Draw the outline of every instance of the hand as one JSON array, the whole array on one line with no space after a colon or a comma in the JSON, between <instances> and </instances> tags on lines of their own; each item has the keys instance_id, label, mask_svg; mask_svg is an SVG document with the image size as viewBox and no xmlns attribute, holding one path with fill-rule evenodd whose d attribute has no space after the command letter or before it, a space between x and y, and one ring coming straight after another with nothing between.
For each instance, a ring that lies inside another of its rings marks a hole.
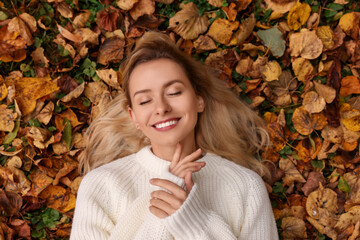
<instances>
[{"instance_id":1,"label":"hand","mask_svg":"<svg viewBox=\"0 0 360 240\"><path fill-rule=\"evenodd\" d=\"M193 185L193 182L191 176L192 173L189 171L185 176L185 182L186 186L191 186L190 190L185 190L176 184L168 180L161 179L155 178L150 180L150 184L161 187L168 191L168 192L162 190L158 190L151 193L150 207L149 208L151 213L160 218L164 218L171 215L177 211L182 205L186 199Z\"/></svg>"},{"instance_id":2,"label":"hand","mask_svg":"<svg viewBox=\"0 0 360 240\"><path fill-rule=\"evenodd\" d=\"M170 172L179 177L184 178L187 173L190 172L197 172L201 170L201 168L205 166L205 162L195 162L201 155L202 154L202 150L200 148L198 149L194 152L187 156L182 159L180 159L182 148L181 144L179 143L178 143L172 160L169 169Z\"/></svg>"}]
</instances>

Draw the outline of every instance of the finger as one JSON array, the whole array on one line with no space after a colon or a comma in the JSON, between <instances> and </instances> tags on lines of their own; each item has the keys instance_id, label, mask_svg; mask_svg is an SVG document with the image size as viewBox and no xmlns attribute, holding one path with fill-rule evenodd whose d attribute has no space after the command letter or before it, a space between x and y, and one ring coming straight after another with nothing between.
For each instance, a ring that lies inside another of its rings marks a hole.
<instances>
[{"instance_id":1,"label":"finger","mask_svg":"<svg viewBox=\"0 0 360 240\"><path fill-rule=\"evenodd\" d=\"M180 160L181 153L182 149L182 147L180 143L178 143L176 147L175 152L170 165L170 169L172 169L177 165Z\"/></svg>"},{"instance_id":2,"label":"finger","mask_svg":"<svg viewBox=\"0 0 360 240\"><path fill-rule=\"evenodd\" d=\"M174 165L171 169L172 172L178 172L178 169L184 164L189 162L193 162L197 160L201 155L202 154L202 150L200 148L196 150L196 151L185 157L181 160L179 161L177 165Z\"/></svg>"},{"instance_id":3,"label":"finger","mask_svg":"<svg viewBox=\"0 0 360 240\"><path fill-rule=\"evenodd\" d=\"M150 180L150 183L153 185L161 187L167 190L171 193L177 198L181 200L185 200L187 196L187 194L183 188L172 182L167 180L156 178L154 178Z\"/></svg>"},{"instance_id":4,"label":"finger","mask_svg":"<svg viewBox=\"0 0 360 240\"><path fill-rule=\"evenodd\" d=\"M179 209L182 205L185 200L186 199L182 199L182 200L175 197L174 195L164 191L160 190L159 190L151 193L152 200L153 199L158 199L163 201L167 203L174 209Z\"/></svg>"},{"instance_id":5,"label":"finger","mask_svg":"<svg viewBox=\"0 0 360 240\"><path fill-rule=\"evenodd\" d=\"M160 209L153 206L150 206L149 208L150 212L159 218L164 218L168 216L169 216L166 212Z\"/></svg>"},{"instance_id":6,"label":"finger","mask_svg":"<svg viewBox=\"0 0 360 240\"><path fill-rule=\"evenodd\" d=\"M192 179L192 172L190 171L188 171L185 176L184 178L185 182L186 190L187 188L188 193L190 192L194 184L193 180Z\"/></svg>"},{"instance_id":7,"label":"finger","mask_svg":"<svg viewBox=\"0 0 360 240\"><path fill-rule=\"evenodd\" d=\"M168 215L169 215L173 214L176 210L168 203L160 199L156 199L154 198L150 200L150 205L163 211Z\"/></svg>"},{"instance_id":8,"label":"finger","mask_svg":"<svg viewBox=\"0 0 360 240\"><path fill-rule=\"evenodd\" d=\"M193 166L187 167L178 171L177 173L173 173L177 176L181 178L184 178L187 172L189 172L189 171L193 173L196 172L200 171L203 167L204 166L199 165L195 165Z\"/></svg>"}]
</instances>

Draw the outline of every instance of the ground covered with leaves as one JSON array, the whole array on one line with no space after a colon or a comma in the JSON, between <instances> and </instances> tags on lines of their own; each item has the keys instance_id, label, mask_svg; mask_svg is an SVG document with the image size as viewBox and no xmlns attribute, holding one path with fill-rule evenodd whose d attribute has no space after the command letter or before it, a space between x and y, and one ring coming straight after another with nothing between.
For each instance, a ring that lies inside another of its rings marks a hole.
<instances>
[{"instance_id":1,"label":"ground covered with leaves","mask_svg":"<svg viewBox=\"0 0 360 240\"><path fill-rule=\"evenodd\" d=\"M99 112L121 88L122 77L117 69L136 41L146 30L159 30L165 32L188 54L210 66L223 82L259 113L265 119L273 144L262 155L273 177L266 180L281 239L360 239L360 155L359 151L360 123L360 3L355 0L316 1L308 0L117 0L0 0L0 214L0 239L68 239L70 232L77 191L81 178L77 169L79 155L84 148L83 133Z\"/></svg>"}]
</instances>

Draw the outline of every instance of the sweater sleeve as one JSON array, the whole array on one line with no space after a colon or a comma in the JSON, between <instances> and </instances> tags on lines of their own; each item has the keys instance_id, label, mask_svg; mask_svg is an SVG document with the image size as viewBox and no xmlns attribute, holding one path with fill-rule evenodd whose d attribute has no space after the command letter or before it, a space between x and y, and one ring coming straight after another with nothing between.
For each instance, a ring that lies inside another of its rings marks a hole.
<instances>
[{"instance_id":1,"label":"sweater sleeve","mask_svg":"<svg viewBox=\"0 0 360 240\"><path fill-rule=\"evenodd\" d=\"M245 201L245 214L241 226L237 226L240 228L240 236L236 236L227 222L223 218L213 211L206 208L202 202L199 193L197 184L194 185L187 199L179 210L172 215L163 220L164 224L172 235L177 239L212 240L221 239L226 240L239 239L256 240L260 239L277 240L278 238L276 226L266 190L266 189L260 178L249 184L249 190L246 203Z\"/></svg>"},{"instance_id":2,"label":"sweater sleeve","mask_svg":"<svg viewBox=\"0 0 360 240\"><path fill-rule=\"evenodd\" d=\"M111 210L108 206L110 206L110 199L109 192L104 181L101 181L102 177L97 174L89 173L83 178L78 191L76 204L71 233L70 240L75 240L108 239L110 233L114 226L114 224L109 214Z\"/></svg>"}]
</instances>

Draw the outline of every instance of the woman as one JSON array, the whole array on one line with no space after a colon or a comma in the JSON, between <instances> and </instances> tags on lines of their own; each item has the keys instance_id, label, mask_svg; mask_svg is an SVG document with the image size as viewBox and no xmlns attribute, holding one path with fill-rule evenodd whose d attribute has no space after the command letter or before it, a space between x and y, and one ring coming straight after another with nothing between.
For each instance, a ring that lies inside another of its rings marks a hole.
<instances>
[{"instance_id":1,"label":"woman","mask_svg":"<svg viewBox=\"0 0 360 240\"><path fill-rule=\"evenodd\" d=\"M165 34L148 32L138 42L135 48L122 65L123 87L124 93L115 98L99 118L93 121L88 131L88 143L81 160L80 167L86 174L79 188L71 235L71 239L236 239L278 239L276 227L267 192L261 178L254 171L264 175L264 169L254 155L269 142L261 119L252 111L242 103L217 79L208 72L205 66L180 51Z\"/></svg>"}]
</instances>

